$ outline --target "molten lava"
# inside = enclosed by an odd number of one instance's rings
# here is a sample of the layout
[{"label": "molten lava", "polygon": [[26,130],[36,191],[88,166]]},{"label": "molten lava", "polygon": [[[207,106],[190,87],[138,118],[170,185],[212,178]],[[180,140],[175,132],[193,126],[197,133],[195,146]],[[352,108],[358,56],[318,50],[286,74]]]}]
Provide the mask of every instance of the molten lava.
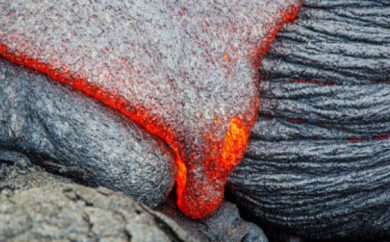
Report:
[{"label": "molten lava", "polygon": [[[299,7],[292,5],[272,18],[274,22],[267,24],[268,28],[266,33],[258,32],[261,39],[254,43],[241,33],[241,29],[236,26],[231,27],[235,38],[242,38],[241,42],[247,42],[248,49],[243,45],[236,46],[232,54],[219,52],[214,56],[210,52],[211,44],[206,42],[205,51],[199,52],[205,66],[204,70],[212,70],[206,76],[216,73],[213,68],[220,70],[222,77],[228,78],[224,92],[233,96],[229,99],[224,99],[214,95],[214,90],[205,93],[206,86],[201,83],[202,88],[195,89],[198,96],[204,95],[206,100],[194,110],[190,120],[184,119],[190,114],[182,115],[181,107],[188,98],[193,98],[194,94],[189,93],[181,99],[172,94],[175,99],[171,100],[169,94],[164,101],[151,102],[153,90],[146,93],[139,93],[137,88],[144,88],[146,81],[155,77],[159,62],[149,70],[146,64],[141,64],[146,71],[131,68],[124,65],[123,73],[138,76],[122,84],[120,80],[105,75],[103,68],[97,76],[93,68],[84,70],[67,62],[62,56],[73,55],[78,53],[56,50],[48,50],[53,56],[41,54],[46,48],[45,44],[34,50],[35,38],[28,41],[24,40],[23,32],[14,34],[17,31],[0,31],[0,55],[17,64],[36,70],[49,76],[54,80],[71,86],[97,100],[120,112],[149,132],[159,137],[169,144],[176,154],[177,174],[176,180],[177,186],[178,206],[186,215],[196,219],[204,217],[217,209],[223,198],[225,185],[227,178],[242,158],[245,151],[250,132],[255,121],[259,103],[257,90],[258,82],[257,68],[279,29],[286,23],[294,19],[298,15]],[[202,112],[201,108],[209,103],[208,99],[216,99],[215,103],[224,101],[233,103],[222,111],[214,111],[209,108]],[[206,16],[201,26],[199,35],[206,33],[212,35],[215,31],[211,26],[221,29],[217,20],[216,24]],[[179,80],[176,84],[168,74],[166,81],[167,85],[181,85],[180,80],[193,81],[190,72],[182,72],[176,72]],[[249,80],[234,75],[241,70],[248,70]],[[154,59],[153,53],[148,50],[141,50],[148,54],[141,56],[147,60]],[[255,87],[247,92],[237,90],[241,82],[243,86]],[[171,18],[187,18],[189,13],[184,14],[180,11]],[[11,19],[2,20],[3,24],[7,21],[20,21],[12,19],[15,12],[11,11],[6,15]],[[195,39],[189,35],[194,43],[203,46],[202,39]],[[199,122],[199,128],[191,129],[195,124],[184,124],[188,121],[193,122]],[[212,85],[225,84],[219,76]],[[157,86],[159,78],[151,88],[164,89],[166,85]],[[209,110],[213,111],[211,116],[212,122],[208,122],[209,118],[200,119],[208,115]],[[247,62],[253,64],[249,69],[240,67]],[[123,70],[112,70],[115,75]],[[217,45],[225,41],[221,35],[222,41],[217,41]],[[198,48],[191,51],[197,55]],[[106,78],[108,84],[100,82]],[[107,56],[108,47],[103,50]],[[198,79],[204,74],[198,72]],[[183,20],[180,20],[182,24],[189,24]],[[253,35],[252,31],[247,31],[249,35]],[[126,60],[131,59],[126,57],[120,60]],[[163,113],[164,108],[169,111]],[[40,34],[37,39],[43,38]],[[258,14],[262,14],[260,8]],[[189,66],[192,62],[186,62]],[[178,30],[183,31],[181,26]],[[187,90],[183,89],[182,94]],[[183,56],[189,58],[187,54]]]}]

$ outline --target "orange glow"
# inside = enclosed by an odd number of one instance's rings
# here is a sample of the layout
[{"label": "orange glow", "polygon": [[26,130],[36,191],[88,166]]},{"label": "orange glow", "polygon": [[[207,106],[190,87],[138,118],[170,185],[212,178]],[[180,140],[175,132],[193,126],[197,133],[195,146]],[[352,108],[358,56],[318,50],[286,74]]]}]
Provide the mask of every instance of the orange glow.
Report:
[{"label": "orange glow", "polygon": [[268,51],[276,36],[279,31],[284,25],[285,24],[291,22],[297,17],[300,10],[300,5],[293,5],[288,9],[287,9],[281,14],[281,18],[276,24],[274,28],[265,36],[265,40],[263,40],[259,43],[261,43],[254,52],[254,56],[252,56],[252,62],[253,66],[257,69],[260,68],[261,62]]},{"label": "orange glow", "polygon": [[231,59],[228,53],[225,53],[224,55],[224,59],[226,62],[230,62],[231,60]]},{"label": "orange glow", "polygon": [[[31,58],[25,53],[12,52],[6,45],[0,43],[0,55],[16,64],[33,69],[45,74],[56,81],[73,87],[78,90],[118,111],[143,128],[148,132],[162,139],[169,144],[175,154],[177,171],[176,178],[178,199],[177,204],[183,213],[192,218],[203,218],[218,208],[223,199],[224,189],[227,178],[243,157],[252,127],[256,118],[259,101],[257,96],[251,100],[250,110],[244,114],[233,116],[230,120],[226,117],[215,117],[211,129],[205,131],[207,134],[205,147],[199,147],[199,152],[186,153],[186,145],[178,142],[183,138],[168,124],[163,117],[151,113],[146,107],[134,100],[129,100],[97,85],[87,81],[86,77],[78,76],[71,73],[67,67],[63,66],[60,70],[49,63],[36,59]],[[262,42],[266,43],[257,49],[255,58],[256,66],[260,63],[278,31],[284,23],[293,20],[297,15],[299,7],[293,6],[291,10],[284,13],[282,19]],[[223,57],[225,61],[230,62],[232,58],[226,52]],[[197,165],[201,165],[201,175],[194,172]],[[224,130],[220,130],[219,125],[228,122],[228,127],[224,126]],[[218,135],[211,131],[220,131]],[[198,161],[202,159],[200,164],[193,161]]]},{"label": "orange glow", "polygon": [[178,207],[182,207],[183,205],[183,195],[184,189],[186,185],[187,175],[187,169],[185,164],[181,159],[179,155],[176,159],[177,174],[176,177],[177,190],[176,191],[178,199],[177,201]]},{"label": "orange glow", "polygon": [[234,117],[230,123],[230,128],[227,132],[225,137],[221,156],[218,162],[222,166],[226,169],[231,169],[235,167],[241,159],[243,154],[246,149],[247,141],[249,137],[249,129],[247,130],[244,125],[243,121],[237,117]]}]

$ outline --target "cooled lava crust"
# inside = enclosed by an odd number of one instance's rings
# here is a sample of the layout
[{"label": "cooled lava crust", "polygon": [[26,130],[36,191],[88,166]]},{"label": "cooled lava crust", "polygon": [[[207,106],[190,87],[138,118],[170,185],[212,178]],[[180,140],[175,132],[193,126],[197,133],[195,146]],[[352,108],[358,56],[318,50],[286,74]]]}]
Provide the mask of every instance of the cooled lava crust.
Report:
[{"label": "cooled lava crust", "polygon": [[[389,241],[390,235],[390,53],[390,1],[309,0],[305,0],[297,19],[280,32],[262,62],[262,79],[260,87],[260,99],[259,116],[252,130],[245,157],[229,178],[228,187],[241,209],[245,208],[256,221],[260,221],[301,236],[308,240],[343,239],[349,241]],[[376,237],[388,238],[381,240]]]},{"label": "cooled lava crust", "polygon": [[242,158],[258,108],[258,65],[279,29],[287,22],[294,19],[299,9],[299,1],[283,0],[274,1],[228,0],[215,2],[203,1],[122,1],[82,3],[78,1],[52,1],[14,0],[0,3],[0,54],[11,61],[46,74],[54,80],[71,86],[117,110],[151,133],[163,139],[176,153],[178,206],[188,216],[201,219],[216,209],[222,201],[226,179]]}]

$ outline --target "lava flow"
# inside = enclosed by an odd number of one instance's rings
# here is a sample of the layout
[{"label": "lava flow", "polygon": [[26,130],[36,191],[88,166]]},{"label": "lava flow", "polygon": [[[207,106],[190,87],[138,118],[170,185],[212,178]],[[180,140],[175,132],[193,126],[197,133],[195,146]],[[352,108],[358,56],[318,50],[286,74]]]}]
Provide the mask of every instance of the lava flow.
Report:
[{"label": "lava flow", "polygon": [[[15,63],[35,70],[45,74],[54,80],[73,87],[117,110],[148,131],[168,143],[176,154],[178,206],[184,214],[195,219],[205,217],[219,207],[224,195],[224,188],[227,178],[243,157],[252,127],[256,118],[258,106],[258,65],[280,28],[297,16],[300,7],[293,1],[253,1],[245,5],[228,1],[217,8],[206,3],[207,9],[199,2],[180,7],[175,3],[164,3],[145,6],[135,4],[131,5],[99,6],[111,3],[84,5],[76,1],[72,4],[65,3],[59,8],[51,3],[26,4],[26,0],[17,0],[6,6],[0,6],[4,14],[0,18],[2,25],[0,31],[0,55]],[[100,20],[99,11],[106,16]],[[220,11],[228,6],[231,11]],[[128,14],[135,17],[129,20]],[[87,9],[83,13],[78,9]]]}]

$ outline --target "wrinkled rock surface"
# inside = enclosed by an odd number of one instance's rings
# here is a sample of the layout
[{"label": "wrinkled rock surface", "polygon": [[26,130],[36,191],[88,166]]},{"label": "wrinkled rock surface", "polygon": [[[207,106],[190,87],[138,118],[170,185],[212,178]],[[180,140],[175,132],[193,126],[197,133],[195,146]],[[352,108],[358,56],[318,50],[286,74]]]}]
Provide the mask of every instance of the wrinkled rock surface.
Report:
[{"label": "wrinkled rock surface", "polygon": [[3,59],[0,60],[0,149],[10,151],[7,158],[12,159],[12,151],[23,153],[40,165],[48,167],[64,175],[73,177],[87,184],[103,186],[124,192],[132,197],[136,201],[140,201],[151,206],[155,206],[165,200],[173,186],[175,170],[174,165],[174,157],[169,148],[161,141],[153,137],[126,118],[80,93],[70,88],[54,82],[42,75],[14,65]]},{"label": "wrinkled rock surface", "polygon": [[[261,84],[261,103],[258,120],[255,124],[245,159],[229,180],[229,190],[239,205],[259,223],[266,223],[311,239],[389,237],[390,225],[389,165],[388,148],[390,93],[387,82],[390,78],[389,49],[389,4],[385,1],[325,1],[306,1],[297,22],[279,34],[274,46],[266,56],[263,65],[264,80]],[[125,119],[79,94],[64,87],[50,82],[41,86],[40,82],[44,77],[12,67],[2,59],[0,70],[0,80],[7,80],[8,74],[16,82],[0,83],[0,97],[4,111],[0,112],[0,143],[1,147],[0,160],[12,160],[16,158],[25,163],[31,157],[34,162],[64,174],[70,174],[93,185],[102,185],[126,192],[138,200],[154,206],[165,198],[172,185],[172,157],[162,143],[154,139]],[[11,175],[0,177],[3,201],[10,201],[15,195],[13,191],[31,183],[20,177],[17,182],[9,178],[17,174],[5,163],[0,163],[1,169]],[[46,183],[47,172],[30,179],[42,186]],[[213,227],[206,221],[189,227],[196,232],[201,223],[212,235]],[[54,131],[62,127],[62,119],[66,120],[66,133]],[[138,176],[144,168],[149,176],[144,180]],[[106,142],[113,142],[121,148],[110,149]],[[59,185],[53,196],[63,197]],[[127,157],[132,157],[139,162],[124,162]],[[150,151],[155,158],[149,164],[149,157]],[[150,185],[142,185],[154,178]],[[53,67],[60,69],[56,61]],[[98,70],[106,70],[96,64]],[[27,157],[15,151],[24,152]],[[230,54],[225,59],[233,59]],[[73,109],[79,110],[75,116]],[[129,164],[136,167],[132,171]],[[143,198],[144,191],[149,195]],[[81,148],[87,144],[88,149]]]},{"label": "wrinkled rock surface", "polygon": [[270,43],[274,34],[283,23],[292,20],[298,11],[297,0],[268,0],[256,1],[229,0],[210,2],[206,0],[178,1],[93,1],[87,2],[72,0],[62,1],[0,0],[0,54],[16,63],[35,69],[48,75],[55,80],[69,85],[118,110],[153,134],[160,137],[171,145],[176,154],[179,171],[177,176],[179,208],[193,218],[203,217],[216,209],[222,200],[227,177],[242,158],[256,114],[258,101],[258,71],[255,67]]},{"label": "wrinkled rock surface", "polygon": [[238,204],[247,210],[256,221],[271,224],[283,230],[299,234],[307,238],[320,239],[349,238],[368,238],[372,241],[377,236],[390,237],[390,85],[390,3],[386,1],[305,1],[296,21],[279,32],[275,42],[264,59],[263,66],[264,79],[261,84],[261,105],[258,119],[253,129],[245,158],[229,179],[229,189]]}]

